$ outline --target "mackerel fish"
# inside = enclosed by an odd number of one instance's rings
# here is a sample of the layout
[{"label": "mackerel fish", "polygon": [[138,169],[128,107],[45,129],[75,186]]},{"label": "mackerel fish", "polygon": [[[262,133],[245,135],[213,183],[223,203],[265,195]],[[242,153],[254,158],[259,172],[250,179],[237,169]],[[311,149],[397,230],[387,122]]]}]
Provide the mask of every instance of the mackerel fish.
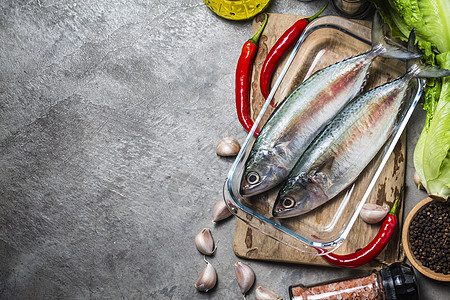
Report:
[{"label": "mackerel fish", "polygon": [[343,107],[359,93],[364,83],[370,65],[377,56],[392,57],[405,59],[418,58],[417,54],[389,45],[385,41],[380,17],[377,13],[374,19],[372,31],[372,41],[374,45],[370,51],[344,60],[318,71],[306,80],[289,95],[277,108],[268,119],[254,143],[247,159],[241,183],[240,191],[242,196],[246,197],[255,195],[266,191],[276,186],[286,179],[297,161],[312,141]]},{"label": "mackerel fish", "polygon": [[304,153],[297,163],[283,186],[280,190],[274,204],[272,215],[278,218],[284,218],[302,215],[327,202],[353,183],[364,169],[381,149],[393,132],[412,78],[419,77],[441,77],[450,75],[449,70],[426,67],[420,68],[417,64],[413,64],[405,75],[369,91],[350,103],[323,131]]}]

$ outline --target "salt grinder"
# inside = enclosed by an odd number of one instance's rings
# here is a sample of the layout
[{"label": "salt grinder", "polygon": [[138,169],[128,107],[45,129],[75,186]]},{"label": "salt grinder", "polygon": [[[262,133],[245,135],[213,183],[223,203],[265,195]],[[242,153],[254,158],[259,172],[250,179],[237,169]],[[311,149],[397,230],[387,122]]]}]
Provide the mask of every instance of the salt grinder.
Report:
[{"label": "salt grinder", "polygon": [[379,271],[373,271],[370,275],[325,283],[309,286],[297,285],[289,287],[290,300],[303,300],[312,299],[316,300],[335,299],[349,299],[386,300],[414,300],[419,299],[418,285],[412,267],[403,263],[394,263],[389,266]]}]

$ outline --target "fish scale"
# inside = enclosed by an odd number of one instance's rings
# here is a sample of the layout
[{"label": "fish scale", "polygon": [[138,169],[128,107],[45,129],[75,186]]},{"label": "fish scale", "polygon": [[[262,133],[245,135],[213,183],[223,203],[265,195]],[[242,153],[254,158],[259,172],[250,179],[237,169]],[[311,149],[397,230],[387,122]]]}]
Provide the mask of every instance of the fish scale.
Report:
[{"label": "fish scale", "polygon": [[[267,190],[275,186],[286,178],[298,159],[315,137],[332,118],[352,99],[360,92],[361,86],[365,80],[368,69],[375,57],[382,53],[382,48],[374,48],[372,51],[352,57],[317,72],[308,79],[287,98],[281,103],[268,120],[254,144],[250,153],[244,177],[255,170],[260,176],[267,174],[263,190]],[[251,191],[245,190],[245,184],[241,191],[244,195],[249,196],[253,194]]]},{"label": "fish scale", "polygon": [[306,213],[327,202],[341,192],[357,179],[359,175],[375,156],[385,143],[393,131],[402,105],[407,92],[409,82],[416,74],[416,68],[412,67],[408,73],[397,79],[373,89],[356,99],[343,109],[306,150],[293,169],[287,180],[279,192],[273,208],[272,214],[279,218],[296,216]]},{"label": "fish scale", "polygon": [[256,139],[248,156],[241,181],[240,192],[243,197],[253,196],[271,189],[278,185],[286,179],[295,164],[312,141],[346,104],[359,94],[364,83],[370,66],[374,59],[378,56],[408,59],[419,57],[419,55],[386,43],[382,28],[380,15],[375,14],[372,31],[372,40],[373,46],[370,51],[343,60],[318,71],[308,78],[287,97],[276,109],[269,118]]}]

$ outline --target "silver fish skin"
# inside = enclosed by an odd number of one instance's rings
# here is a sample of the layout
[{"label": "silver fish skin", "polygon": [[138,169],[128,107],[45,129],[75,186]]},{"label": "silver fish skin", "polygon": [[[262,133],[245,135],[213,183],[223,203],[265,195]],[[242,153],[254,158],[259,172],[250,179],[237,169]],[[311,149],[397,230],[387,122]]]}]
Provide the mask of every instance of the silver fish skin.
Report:
[{"label": "silver fish skin", "polygon": [[318,71],[306,80],[278,106],[264,126],[252,147],[247,160],[241,183],[240,192],[242,196],[249,197],[266,191],[276,186],[286,179],[295,164],[308,146],[321,131],[345,105],[353,99],[360,91],[364,83],[368,69],[373,60],[378,56],[408,59],[420,57],[418,54],[387,44],[383,33],[381,17],[375,13],[372,31],[372,40],[373,46],[371,50],[359,55],[349,58]]},{"label": "silver fish skin", "polygon": [[303,152],[325,125],[352,99],[359,93],[364,81],[369,67],[374,58],[384,51],[382,47],[376,47],[371,51],[345,60],[318,71],[297,88],[290,96],[283,101],[270,117],[261,131],[254,144],[248,158],[241,186],[241,195],[250,196],[264,192],[274,187],[286,178]]},{"label": "silver fish skin", "polygon": [[284,185],[279,192],[272,211],[273,217],[284,218],[302,215],[327,202],[346,188],[356,180],[358,176],[380,150],[392,133],[407,91],[409,81],[414,77],[414,69],[401,77],[395,80],[371,90],[348,105],[324,130],[311,145],[296,164]]},{"label": "silver fish skin", "polygon": [[[340,112],[307,149],[298,161],[278,194],[272,210],[272,216],[279,218],[286,218],[304,214],[325,203],[341,192],[357,179],[359,175],[384,145],[392,133],[412,78],[433,78],[450,76],[450,70],[442,69],[435,66],[424,65],[417,59],[407,63],[408,71],[401,77],[371,90],[354,100]],[[413,31],[410,40],[414,41]]]}]

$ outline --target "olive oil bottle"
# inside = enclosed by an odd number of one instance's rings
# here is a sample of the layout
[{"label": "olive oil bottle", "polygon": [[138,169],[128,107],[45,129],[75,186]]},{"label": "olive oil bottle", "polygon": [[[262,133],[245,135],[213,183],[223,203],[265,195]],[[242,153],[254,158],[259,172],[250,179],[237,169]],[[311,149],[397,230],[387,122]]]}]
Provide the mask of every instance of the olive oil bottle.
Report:
[{"label": "olive oil bottle", "polygon": [[244,20],[249,19],[261,12],[268,6],[270,0],[203,0],[206,5],[215,13],[220,16],[227,19],[234,20]]}]

